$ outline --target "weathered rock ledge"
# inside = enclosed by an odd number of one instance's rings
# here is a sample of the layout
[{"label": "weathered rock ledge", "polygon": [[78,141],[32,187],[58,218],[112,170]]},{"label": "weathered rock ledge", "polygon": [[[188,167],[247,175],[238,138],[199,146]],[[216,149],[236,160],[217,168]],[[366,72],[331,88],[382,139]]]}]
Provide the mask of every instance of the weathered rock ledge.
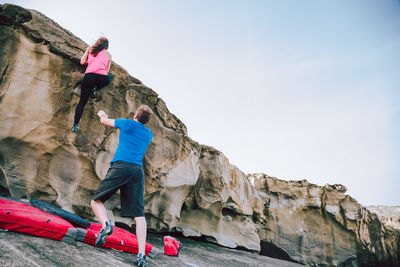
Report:
[{"label": "weathered rock ledge", "polygon": [[[0,266],[6,267],[16,266],[21,267],[44,266],[48,267],[73,266],[98,267],[99,266],[117,266],[121,267],[136,266],[136,255],[102,248],[98,248],[79,242],[68,244],[59,241],[30,236],[11,232],[0,232]],[[179,257],[172,257],[160,254],[154,259],[148,257],[148,266],[175,266],[190,267],[213,266],[259,266],[288,267],[299,267],[303,265],[267,257],[244,251],[229,249],[203,242],[195,241],[184,238],[179,238],[183,245],[183,248]],[[163,245],[161,235],[153,234],[149,234],[148,238],[150,242],[161,249]]]},{"label": "weathered rock ledge", "polygon": [[392,229],[400,230],[400,206],[367,206],[366,208],[372,212],[377,214],[383,224],[388,228],[394,228]]}]

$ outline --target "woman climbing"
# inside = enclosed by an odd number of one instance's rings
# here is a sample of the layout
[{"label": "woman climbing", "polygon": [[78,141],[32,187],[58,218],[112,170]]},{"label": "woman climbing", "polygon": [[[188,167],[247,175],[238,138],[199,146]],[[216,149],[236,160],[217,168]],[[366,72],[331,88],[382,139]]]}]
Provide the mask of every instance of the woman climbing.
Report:
[{"label": "woman climbing", "polygon": [[111,61],[111,54],[107,51],[109,43],[106,37],[100,37],[93,46],[89,46],[81,58],[80,64],[84,66],[87,62],[87,66],[84,77],[82,82],[80,99],[75,111],[74,119],[74,123],[72,129],[73,132],[77,132],[80,119],[83,113],[84,108],[87,103],[90,96],[91,96],[95,99],[99,100],[99,96],[96,92],[104,87],[109,84],[111,78],[108,74],[110,69]]}]

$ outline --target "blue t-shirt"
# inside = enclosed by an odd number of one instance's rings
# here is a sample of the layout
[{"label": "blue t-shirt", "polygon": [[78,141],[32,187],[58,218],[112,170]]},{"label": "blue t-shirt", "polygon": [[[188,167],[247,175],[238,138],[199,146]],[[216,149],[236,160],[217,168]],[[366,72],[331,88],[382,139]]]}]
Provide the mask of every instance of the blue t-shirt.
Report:
[{"label": "blue t-shirt", "polygon": [[150,143],[153,136],[152,132],[141,123],[134,120],[126,119],[115,119],[115,128],[120,129],[119,144],[115,154],[111,162],[119,161],[123,161],[140,165],[142,166],[143,157]]}]

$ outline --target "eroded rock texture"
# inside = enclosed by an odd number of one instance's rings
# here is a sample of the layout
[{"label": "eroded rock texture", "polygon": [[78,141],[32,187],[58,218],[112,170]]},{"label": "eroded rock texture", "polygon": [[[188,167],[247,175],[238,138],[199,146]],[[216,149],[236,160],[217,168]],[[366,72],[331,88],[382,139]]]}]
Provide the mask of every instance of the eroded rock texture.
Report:
[{"label": "eroded rock texture", "polygon": [[400,206],[367,206],[367,209],[377,214],[384,225],[395,229],[400,230]]},{"label": "eroded rock texture", "polygon": [[[112,83],[100,92],[103,99],[99,102],[89,102],[81,120],[79,133],[71,133],[74,111],[80,95],[80,84],[84,70],[78,60],[88,45],[39,12],[4,3],[0,9],[0,194],[20,199],[38,198],[56,205],[89,219],[93,218],[89,205],[90,199],[100,180],[104,178],[110,161],[117,147],[118,132],[100,124],[95,114],[102,108],[113,117],[130,117],[140,104],[147,104],[154,110],[155,116],[148,125],[155,136],[144,158],[145,184],[145,210],[149,227],[158,231],[180,231],[186,236],[203,237],[212,242],[231,248],[242,247],[269,255],[315,266],[351,266],[363,264],[398,263],[399,255],[399,234],[396,230],[383,226],[376,215],[369,212],[344,193],[346,188],[337,185],[321,187],[309,184],[305,181],[284,181],[258,174],[248,176],[231,164],[223,154],[213,148],[199,144],[188,137],[185,125],[168,110],[163,100],[152,90],[114,63],[111,68]],[[128,224],[129,220],[119,217],[119,198],[116,194],[107,203],[107,207],[113,210],[116,221]]]},{"label": "eroded rock texture", "polygon": [[305,180],[299,181],[285,181],[262,174],[253,174],[248,176],[258,191],[267,193],[270,198],[269,204],[265,211],[268,216],[267,222],[260,225],[259,235],[264,242],[266,247],[276,246],[282,249],[281,253],[296,261],[310,265],[315,265],[316,261],[324,266],[357,266],[362,264],[374,266],[384,263],[382,267],[393,262],[398,263],[399,255],[399,231],[383,225],[376,215],[359,204],[356,200],[345,194],[346,188],[341,185],[326,185],[322,187],[309,183]]}]

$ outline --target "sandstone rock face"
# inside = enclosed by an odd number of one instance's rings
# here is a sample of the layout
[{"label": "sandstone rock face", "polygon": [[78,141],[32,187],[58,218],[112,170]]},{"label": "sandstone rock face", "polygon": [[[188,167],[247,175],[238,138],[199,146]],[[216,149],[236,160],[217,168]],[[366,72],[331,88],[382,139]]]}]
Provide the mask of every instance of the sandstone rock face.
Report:
[{"label": "sandstone rock face", "polygon": [[[112,118],[131,117],[139,104],[147,104],[154,110],[154,116],[148,126],[155,136],[144,158],[145,186],[145,211],[149,228],[160,232],[178,231],[187,236],[200,237],[230,248],[243,247],[247,249],[313,266],[349,266],[364,264],[399,263],[399,231],[383,225],[375,214],[371,213],[345,194],[345,187],[338,185],[321,187],[302,181],[284,181],[261,174],[247,175],[231,164],[221,152],[192,140],[188,137],[185,125],[168,110],[164,101],[153,91],[113,62],[111,69],[112,82],[100,92],[103,99],[99,102],[89,102],[85,108],[78,133],[71,133],[74,111],[79,100],[80,84],[84,70],[78,61],[88,45],[37,11],[28,10],[13,5],[5,4],[0,7],[0,194],[19,199],[37,198],[51,203],[89,219],[94,219],[89,206],[91,197],[100,180],[104,178],[118,142],[118,131],[99,124],[96,112],[103,108]],[[105,205],[113,211],[117,223],[131,224],[129,220],[120,217],[119,196],[115,195]]]},{"label": "sandstone rock face", "polygon": [[357,266],[362,264],[376,266],[380,263],[389,264],[393,262],[398,263],[399,257],[399,232],[392,228],[384,226],[375,214],[358,204],[356,200],[345,194],[346,188],[341,185],[326,185],[322,187],[311,184],[305,180],[299,181],[285,181],[262,174],[253,174],[248,177],[259,191],[266,192],[270,197],[269,205],[264,212],[268,215],[268,220],[260,226],[259,234],[261,239],[282,249],[293,260],[313,266],[317,262],[324,266],[339,266],[344,264],[350,266]]},{"label": "sandstone rock face", "polygon": [[400,230],[400,207],[398,206],[390,207],[392,206],[367,206],[366,208],[372,212],[376,213],[382,222],[385,226],[393,228],[397,230]]}]

